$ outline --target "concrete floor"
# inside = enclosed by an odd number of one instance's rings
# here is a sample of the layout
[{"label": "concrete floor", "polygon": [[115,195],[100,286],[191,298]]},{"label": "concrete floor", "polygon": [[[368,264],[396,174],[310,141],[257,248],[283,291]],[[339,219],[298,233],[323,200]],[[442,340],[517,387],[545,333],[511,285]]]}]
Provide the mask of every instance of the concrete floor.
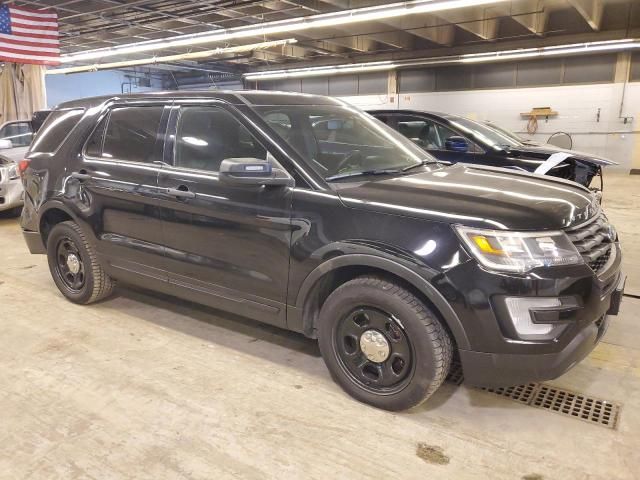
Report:
[{"label": "concrete floor", "polygon": [[[330,379],[315,343],[298,335],[148,293],[121,289],[115,298],[87,308],[67,303],[52,284],[44,256],[28,256],[15,219],[0,218],[0,469],[0,478],[98,479],[338,478],[493,479],[637,479],[640,461],[640,300],[625,298],[622,311],[597,349],[582,363],[553,384],[623,404],[617,431],[517,403],[476,389],[446,383],[428,403],[411,412],[394,414],[367,407],[346,396]],[[632,235],[640,233],[640,177],[609,177],[605,203],[625,242],[628,290],[640,295],[640,248]]]}]

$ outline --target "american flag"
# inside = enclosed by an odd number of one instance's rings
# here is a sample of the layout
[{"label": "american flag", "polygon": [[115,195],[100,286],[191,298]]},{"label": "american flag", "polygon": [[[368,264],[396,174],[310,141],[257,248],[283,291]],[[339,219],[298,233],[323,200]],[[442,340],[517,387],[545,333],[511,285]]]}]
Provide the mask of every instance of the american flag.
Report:
[{"label": "american flag", "polygon": [[59,47],[57,14],[48,10],[36,10],[0,4],[0,60],[21,63],[48,65],[58,65],[60,53]]}]

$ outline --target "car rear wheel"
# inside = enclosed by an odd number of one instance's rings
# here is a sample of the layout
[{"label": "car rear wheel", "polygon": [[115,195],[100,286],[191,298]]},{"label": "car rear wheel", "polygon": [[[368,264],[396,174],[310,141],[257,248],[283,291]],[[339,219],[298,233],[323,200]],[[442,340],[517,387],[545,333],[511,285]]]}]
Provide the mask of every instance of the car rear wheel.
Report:
[{"label": "car rear wheel", "polygon": [[410,291],[399,285],[380,277],[372,276],[363,276],[347,282],[336,289],[327,299],[320,312],[318,336],[322,355],[333,377],[346,392],[361,401],[386,410],[403,410],[419,405],[435,392],[444,380],[449,370],[453,349],[448,333],[430,309]]},{"label": "car rear wheel", "polygon": [[115,282],[104,270],[99,262],[93,246],[89,243],[79,226],[75,222],[67,221],[54,226],[47,239],[47,252],[49,268],[56,286],[66,298],[75,303],[88,304],[98,301],[110,295],[115,287]]}]

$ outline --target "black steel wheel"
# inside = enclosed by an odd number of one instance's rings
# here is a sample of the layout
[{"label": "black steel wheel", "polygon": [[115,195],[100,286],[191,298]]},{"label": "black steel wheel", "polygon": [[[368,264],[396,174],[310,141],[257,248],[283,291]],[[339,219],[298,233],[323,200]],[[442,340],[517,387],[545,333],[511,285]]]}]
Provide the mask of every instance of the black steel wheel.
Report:
[{"label": "black steel wheel", "polygon": [[49,233],[47,240],[47,254],[50,271],[53,279],[61,293],[68,299],[75,303],[86,304],[92,303],[110,295],[115,286],[115,282],[104,270],[98,259],[97,255],[92,244],[88,242],[82,229],[75,222],[67,221],[55,225]]},{"label": "black steel wheel", "polygon": [[413,364],[413,355],[409,340],[400,323],[393,315],[378,309],[362,306],[349,313],[339,323],[334,335],[335,349],[341,364],[347,373],[365,389],[375,393],[388,394],[399,391],[406,386],[411,375]]},{"label": "black steel wheel", "polygon": [[449,370],[453,349],[449,335],[436,316],[421,299],[403,286],[387,279],[375,276],[362,276],[344,283],[332,292],[322,306],[318,320],[318,340],[323,359],[336,382],[348,393],[359,400],[385,410],[403,410],[419,405],[435,392],[444,380]]},{"label": "black steel wheel", "polygon": [[56,260],[55,273],[64,285],[67,288],[72,292],[79,293],[84,285],[86,277],[84,264],[78,247],[70,237],[66,236],[62,236],[57,240],[56,253]]}]

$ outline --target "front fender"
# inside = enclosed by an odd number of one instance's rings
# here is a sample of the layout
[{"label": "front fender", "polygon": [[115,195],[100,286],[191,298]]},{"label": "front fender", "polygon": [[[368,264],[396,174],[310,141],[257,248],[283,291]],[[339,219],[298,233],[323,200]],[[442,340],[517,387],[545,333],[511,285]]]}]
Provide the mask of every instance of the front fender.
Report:
[{"label": "front fender", "polygon": [[[293,315],[302,316],[306,304],[318,283],[325,275],[344,267],[368,267],[387,272],[403,279],[423,294],[436,309],[452,333],[459,348],[464,349],[470,349],[470,343],[458,317],[447,301],[425,276],[432,279],[438,272],[423,266],[420,274],[415,271],[415,263],[412,269],[407,264],[408,260],[388,258],[377,252],[361,253],[347,253],[328,259],[314,269],[304,280],[296,298],[295,310],[290,312]],[[301,318],[302,330],[308,335],[313,336],[315,318]]]}]

